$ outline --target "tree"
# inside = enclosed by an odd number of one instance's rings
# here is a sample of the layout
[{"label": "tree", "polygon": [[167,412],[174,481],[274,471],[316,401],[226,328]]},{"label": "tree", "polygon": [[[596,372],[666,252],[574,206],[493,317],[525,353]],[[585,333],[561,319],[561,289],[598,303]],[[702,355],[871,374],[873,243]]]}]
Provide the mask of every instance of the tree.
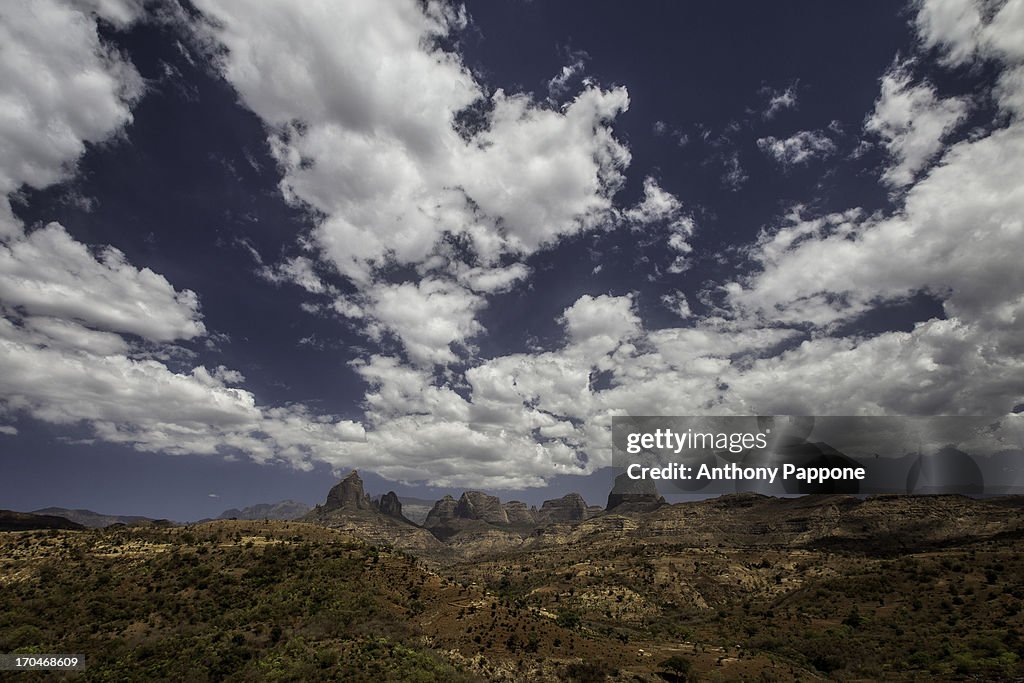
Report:
[{"label": "tree", "polygon": [[692,664],[689,659],[681,655],[674,655],[658,664],[664,671],[658,673],[667,680],[676,683],[683,683],[688,680],[689,674]]}]

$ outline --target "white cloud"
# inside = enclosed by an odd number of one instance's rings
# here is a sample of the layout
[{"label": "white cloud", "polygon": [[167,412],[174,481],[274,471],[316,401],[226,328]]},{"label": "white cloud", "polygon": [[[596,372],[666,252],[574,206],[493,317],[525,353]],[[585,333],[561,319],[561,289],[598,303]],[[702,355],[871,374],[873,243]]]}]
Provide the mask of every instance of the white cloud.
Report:
[{"label": "white cloud", "polygon": [[[490,265],[503,253],[528,254],[560,237],[592,227],[611,207],[611,196],[621,183],[620,169],[628,163],[629,153],[612,135],[608,123],[629,105],[625,90],[588,87],[558,112],[542,106],[527,96],[496,92],[488,98],[457,55],[425,48],[433,36],[449,34],[464,24],[466,18],[429,2],[424,13],[415,2],[315,4],[201,1],[198,6],[212,19],[211,35],[228,49],[222,64],[224,75],[238,90],[244,102],[269,125],[274,152],[286,173],[282,185],[288,196],[316,207],[327,216],[314,233],[316,244],[341,273],[365,284],[373,279],[374,269],[390,260],[412,265],[427,258],[445,231],[468,236],[481,260]],[[453,124],[456,112],[485,97],[492,106],[485,127],[469,140],[462,139]]]},{"label": "white cloud", "polygon": [[[21,233],[6,197],[25,184],[39,189],[64,178],[89,141],[100,141],[131,122],[130,103],[141,94],[142,81],[134,68],[100,41],[95,17],[72,4],[46,0],[13,0],[0,4],[0,239]],[[130,3],[98,2],[83,5],[115,23],[125,24],[136,16]]]},{"label": "white cloud", "polygon": [[366,314],[364,310],[352,297],[338,296],[334,300],[331,306],[334,311],[344,317],[355,319],[360,319],[364,318]]},{"label": "white cloud", "polygon": [[757,140],[757,144],[760,149],[781,164],[787,166],[802,164],[814,159],[828,156],[836,152],[836,146],[830,138],[820,131],[801,131],[785,139],[779,139],[772,136],[763,137]]},{"label": "white cloud", "polygon": [[682,319],[688,319],[693,315],[688,301],[685,295],[679,291],[674,293],[663,295],[661,298],[662,303],[670,310],[677,314]]},{"label": "white cloud", "polygon": [[972,56],[977,48],[978,34],[982,26],[979,3],[974,0],[932,0],[919,3],[915,23],[919,35],[927,46],[941,45],[946,49],[946,61],[953,64],[961,64]]},{"label": "white cloud", "polygon": [[25,329],[37,333],[35,340],[38,344],[70,350],[82,350],[98,356],[125,355],[131,350],[129,344],[118,334],[93,330],[64,319],[48,317],[30,317],[21,321]]},{"label": "white cloud", "polygon": [[[808,220],[795,211],[781,229],[764,233],[751,253],[762,270],[724,289],[741,325],[757,319],[819,327],[807,340],[782,352],[730,367],[721,377],[734,404],[762,411],[881,414],[979,414],[1005,412],[1021,401],[1020,387],[1024,381],[1024,347],[1020,342],[1024,312],[1024,282],[1017,256],[1024,245],[1024,191],[1018,179],[1024,176],[1024,129],[1019,118],[1001,121],[1006,127],[950,145],[934,168],[914,183],[915,174],[941,146],[941,139],[962,115],[964,102],[939,99],[930,85],[911,85],[908,76],[898,69],[883,78],[883,94],[874,115],[880,129],[893,124],[886,134],[899,163],[889,171],[894,183],[911,183],[897,212],[869,217],[856,210]],[[1002,105],[1023,96],[1014,72],[1019,64],[1015,43],[1002,41],[1020,28],[1009,29],[1008,17],[1017,17],[1021,2],[1005,3],[987,24],[971,3],[923,2],[917,21],[926,44],[943,44],[948,62],[961,63],[975,56],[996,61],[1001,70],[996,91]],[[888,331],[864,337],[830,337],[836,323],[923,291],[941,300],[946,318],[918,322],[911,331]],[[962,25],[951,18],[976,17]]]},{"label": "white cloud", "polygon": [[623,212],[623,217],[632,224],[634,229],[640,229],[653,224],[666,223],[669,234],[667,244],[677,255],[669,268],[669,272],[676,273],[682,272],[688,268],[689,264],[687,257],[692,251],[690,240],[696,227],[692,217],[684,214],[681,202],[672,194],[662,189],[654,178],[648,176],[644,182],[644,196],[636,205]]},{"label": "white cloud", "polygon": [[[168,342],[206,336],[196,293],[177,289],[160,274],[130,265],[121,252],[110,246],[91,249],[71,237],[63,226],[54,222],[26,234],[11,213],[7,197],[25,184],[39,189],[69,177],[87,142],[99,142],[119,133],[132,119],[130,107],[143,91],[136,69],[100,41],[96,22],[101,19],[122,30],[140,17],[140,3],[114,0],[86,0],[65,3],[17,0],[0,4],[0,220],[0,414],[22,413],[51,424],[85,424],[99,440],[130,445],[139,450],[169,453],[229,453],[239,450],[258,460],[282,459],[307,469],[312,461],[336,458],[341,444],[365,442],[363,427],[356,422],[313,413],[303,406],[260,407],[251,392],[227,386],[244,382],[242,373],[219,365],[212,372],[199,365],[187,373],[174,372],[164,362],[182,363],[196,354]],[[314,289],[300,260],[287,264],[282,272]],[[13,436],[18,429],[4,425],[0,431]]]},{"label": "white cloud", "polygon": [[176,291],[165,278],[147,269],[137,269],[126,262],[122,253],[110,247],[103,248],[96,257],[83,245],[69,236],[62,226],[52,223],[23,237],[16,237],[6,245],[0,244],[0,302],[19,307],[31,314],[63,318],[102,330],[131,333],[158,342],[192,338],[204,334],[205,330],[198,311],[198,297],[190,290]]},{"label": "white cloud", "polygon": [[582,350],[589,356],[610,353],[621,343],[636,335],[640,330],[640,320],[634,311],[632,296],[616,296],[602,295],[595,297],[584,295],[564,311],[562,318],[569,340],[573,346]]},{"label": "white cloud", "polygon": [[853,338],[824,338],[808,341],[778,356],[757,361],[747,372],[733,372],[726,376],[738,404],[777,414],[911,414],[932,415],[959,414],[989,414],[1009,411],[1024,379],[1024,364],[1019,359],[1019,344],[1005,336],[995,337],[978,326],[956,319],[928,321],[917,325],[912,332],[887,332],[865,340]]},{"label": "white cloud", "polygon": [[1005,111],[1010,113],[1019,120],[1024,118],[1024,66],[1019,66],[1015,68],[1005,70],[1000,77],[995,92],[998,104]]},{"label": "white cloud", "polygon": [[16,427],[9,425],[0,425],[0,434],[3,434],[13,436],[18,434],[18,430]]},{"label": "white cloud", "polygon": [[768,120],[773,118],[782,110],[796,108],[797,104],[797,96],[796,92],[797,84],[795,81],[783,90],[777,90],[766,87],[761,89],[761,94],[768,97],[768,102],[762,114],[762,118]]},{"label": "white cloud", "polygon": [[[910,185],[896,212],[869,216],[857,209],[810,218],[805,207],[795,208],[782,227],[764,233],[748,252],[759,270],[723,290],[733,319],[697,318],[690,327],[645,331],[631,296],[583,296],[561,315],[566,341],[552,350],[512,354],[478,362],[463,375],[470,391],[456,390],[424,369],[407,366],[395,358],[376,357],[356,369],[369,381],[367,447],[383,451],[379,472],[408,479],[481,486],[532,486],[551,473],[581,471],[575,452],[586,452],[590,468],[609,463],[608,427],[611,414],[786,413],[972,413],[998,411],[1020,400],[1019,387],[1024,385],[1020,321],[1024,319],[1024,281],[1015,261],[1023,240],[1024,197],[1016,177],[1024,177],[1024,134],[1013,125],[988,137],[954,144],[931,172]],[[834,336],[835,324],[922,290],[942,299],[948,319],[921,322],[908,332],[885,332],[868,336]],[[650,179],[643,200],[622,215],[638,224],[675,220],[682,207]],[[692,316],[687,299],[679,292],[663,301],[684,316]],[[737,158],[733,169],[742,177]]]},{"label": "white cloud", "polygon": [[[265,270],[267,277],[297,282],[313,294],[330,293],[339,315],[370,320],[363,330],[375,338],[389,329],[417,364],[451,363],[458,359],[454,349],[483,330],[473,316],[486,303],[482,296],[505,291],[530,274],[519,259],[615,216],[611,197],[620,186],[630,152],[612,136],[611,123],[629,104],[625,88],[604,90],[587,83],[577,95],[558,109],[524,94],[486,93],[456,54],[429,47],[437,36],[452,34],[465,25],[466,17],[440,4],[354,2],[329,5],[203,0],[197,4],[210,20],[205,29],[210,40],[228,49],[218,62],[226,79],[238,90],[244,103],[266,122],[272,149],[284,173],[282,188],[289,199],[313,206],[323,217],[311,236],[318,255],[359,287],[357,295],[342,297],[327,286],[304,256]],[[423,281],[396,285],[378,281],[380,268],[395,264],[417,266]],[[473,103],[483,104],[484,119],[468,139],[455,126],[456,115]],[[560,88],[583,67],[571,65],[552,87]],[[456,256],[448,246],[452,235],[469,246]]]},{"label": "white cloud", "polygon": [[663,190],[654,178],[646,177],[644,183],[644,195],[641,201],[633,207],[627,210],[624,215],[630,221],[643,225],[673,218],[678,215],[682,207],[678,199],[670,193]]},{"label": "white cloud", "polygon": [[849,214],[822,221],[798,222],[765,239],[756,255],[765,267],[742,287],[733,285],[728,292],[735,305],[767,317],[790,322],[806,321],[819,325],[854,317],[881,301],[896,300],[923,289],[943,298],[949,314],[980,315],[983,309],[1013,300],[1024,288],[1024,279],[1016,259],[1024,234],[1019,217],[1024,210],[1024,193],[1016,179],[1024,176],[1024,129],[1016,125],[981,139],[955,144],[931,173],[909,190],[902,213],[880,219],[851,220]]},{"label": "white cloud", "polygon": [[485,268],[479,267],[469,268],[458,273],[458,280],[475,292],[482,293],[497,293],[507,291],[517,283],[527,278],[530,273],[530,269],[522,263],[515,263],[505,267]]},{"label": "white cloud", "polygon": [[315,271],[313,262],[308,257],[298,256],[286,260],[274,267],[263,266],[259,271],[260,275],[270,281],[276,283],[289,282],[297,285],[309,292],[315,294],[322,294],[331,291]]},{"label": "white cloud", "polygon": [[[596,225],[612,207],[611,196],[622,182],[621,170],[630,159],[627,149],[615,140],[607,124],[628,107],[628,96],[623,88],[605,91],[589,86],[561,112],[540,109],[524,96],[506,96],[500,91],[494,95],[495,106],[490,128],[480,134],[466,150],[458,180],[470,199],[506,229],[508,249],[528,254],[562,236],[573,234]],[[494,239],[493,234],[478,235],[479,228],[468,230],[482,253],[488,254],[487,244]]]},{"label": "white cloud", "polygon": [[454,344],[465,345],[470,338],[484,330],[475,319],[475,311],[485,303],[482,298],[452,283],[434,279],[424,279],[417,283],[375,286],[369,294],[371,315],[401,340],[410,358],[418,364],[446,364],[456,361],[457,357],[450,347]]},{"label": "white cloud", "polygon": [[997,59],[1007,63],[1024,61],[1024,4],[1019,0],[1009,0],[999,3],[978,2],[978,0],[929,0],[920,3],[915,22],[920,36],[927,47],[939,46],[944,52],[944,57],[948,64],[959,65],[978,57]]},{"label": "white cloud", "polygon": [[549,99],[554,100],[569,92],[570,88],[569,83],[576,77],[583,72],[585,65],[583,59],[576,59],[575,61],[562,67],[561,71],[558,74],[548,81],[548,91]]},{"label": "white cloud", "polygon": [[258,407],[251,392],[226,386],[244,379],[239,372],[220,367],[211,372],[200,365],[187,374],[173,372],[156,360],[135,360],[119,354],[97,356],[88,347],[73,349],[50,345],[35,332],[20,328],[7,319],[0,317],[0,400],[6,409],[25,413],[52,424],[89,424],[98,438],[109,442],[129,444],[139,450],[179,454],[229,453],[236,448],[257,460],[284,459],[299,467],[309,467],[311,458],[325,459],[333,455],[339,443],[364,440],[364,433],[359,423],[314,415],[301,405],[273,408]]},{"label": "white cloud", "polygon": [[961,98],[939,98],[934,88],[928,83],[913,84],[907,65],[897,63],[881,80],[881,94],[876,102],[874,111],[865,121],[865,130],[879,137],[894,163],[882,175],[883,182],[900,189],[912,182],[915,176],[942,149],[942,142],[966,116],[969,102]]},{"label": "white cloud", "polygon": [[925,46],[941,48],[946,64],[961,65],[977,59],[998,61],[1005,65],[994,93],[1001,108],[1019,118],[1024,116],[1024,78],[1024,2],[1012,0],[997,5],[978,2],[974,0],[947,0],[922,2],[915,21]]}]

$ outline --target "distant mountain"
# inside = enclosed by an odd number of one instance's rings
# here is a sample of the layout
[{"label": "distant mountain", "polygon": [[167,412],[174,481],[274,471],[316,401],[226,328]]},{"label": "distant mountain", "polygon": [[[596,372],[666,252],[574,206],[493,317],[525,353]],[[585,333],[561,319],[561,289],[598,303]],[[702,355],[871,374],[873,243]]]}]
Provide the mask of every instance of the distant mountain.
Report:
[{"label": "distant mountain", "polygon": [[0,531],[15,531],[45,529],[57,529],[82,530],[86,527],[76,523],[62,516],[16,512],[8,510],[0,510]]},{"label": "distant mountain", "polygon": [[291,500],[285,500],[275,503],[262,503],[240,509],[229,509],[220,514],[219,519],[258,520],[268,519],[273,520],[293,520],[302,517],[312,509],[308,504]]},{"label": "distant mountain", "polygon": [[102,528],[114,524],[123,524],[130,525],[147,524],[155,522],[163,522],[167,520],[155,520],[141,516],[107,515],[84,509],[69,509],[57,507],[42,508],[31,513],[37,515],[51,515],[66,519],[88,528]]},{"label": "distant mountain", "polygon": [[431,509],[436,501],[405,496],[399,496],[402,506],[402,513],[406,518],[415,523],[422,525]]}]

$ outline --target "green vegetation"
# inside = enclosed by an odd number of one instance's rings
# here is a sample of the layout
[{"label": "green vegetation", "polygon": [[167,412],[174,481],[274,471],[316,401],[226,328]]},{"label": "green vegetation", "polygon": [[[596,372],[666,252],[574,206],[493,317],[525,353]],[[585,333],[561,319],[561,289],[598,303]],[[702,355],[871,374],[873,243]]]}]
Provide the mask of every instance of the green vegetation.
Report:
[{"label": "green vegetation", "polygon": [[687,658],[680,655],[674,655],[658,664],[664,671],[663,675],[666,679],[675,683],[684,683],[688,678],[692,665],[691,661]]},{"label": "green vegetation", "polygon": [[[383,544],[368,545],[348,532],[309,523],[221,521],[181,528],[136,527],[91,531],[53,530],[0,533],[0,652],[83,653],[90,663],[87,672],[65,676],[82,681],[158,680],[221,681],[582,681],[591,682],[857,680],[1024,680],[1024,534],[1018,516],[1024,500],[985,504],[952,498],[893,498],[849,506],[853,520],[836,526],[832,499],[740,506],[727,501],[628,518],[637,528],[624,530],[621,516],[600,517],[579,526],[556,526],[518,547],[492,546],[460,561],[418,558]],[[23,673],[18,680],[52,680],[49,673]],[[815,536],[826,520],[839,532]]]},{"label": "green vegetation", "polygon": [[[422,574],[413,558],[367,547],[339,534],[284,536],[280,525],[266,527],[266,535],[254,536],[256,529],[217,523],[189,531],[143,529],[100,532],[34,532],[4,535],[5,550],[13,550],[14,562],[4,566],[8,579],[0,595],[0,651],[84,653],[90,666],[74,680],[91,681],[159,680],[191,681],[459,681],[473,678],[420,642],[418,631],[405,616],[412,603],[403,585]],[[18,680],[50,680],[51,673],[22,673]],[[20,580],[9,580],[19,566],[25,573]]]},{"label": "green vegetation", "polygon": [[[768,680],[788,680],[802,675],[840,680],[1002,680],[1024,678],[1024,553],[1016,536],[1005,536],[891,557],[862,552],[775,548],[697,547],[680,544],[594,543],[587,548],[587,563],[581,563],[583,548],[546,549],[460,566],[464,579],[499,585],[510,600],[555,614],[559,623],[585,638],[613,640],[645,649],[659,663],[656,671],[664,680],[712,679],[733,680],[743,675]],[[514,568],[503,575],[494,570],[497,566]]]}]

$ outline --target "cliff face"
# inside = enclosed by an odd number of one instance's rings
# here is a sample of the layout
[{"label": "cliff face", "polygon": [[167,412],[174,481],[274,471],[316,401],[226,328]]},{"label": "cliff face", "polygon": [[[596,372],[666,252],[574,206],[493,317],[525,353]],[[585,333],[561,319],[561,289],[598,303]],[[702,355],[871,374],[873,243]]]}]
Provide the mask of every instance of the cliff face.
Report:
[{"label": "cliff face", "polygon": [[475,491],[463,492],[457,505],[456,514],[460,519],[479,520],[493,524],[509,524],[509,519],[498,497]]},{"label": "cliff face", "polygon": [[536,509],[527,507],[525,503],[518,501],[510,501],[502,505],[510,524],[535,524],[538,520],[538,514]]},{"label": "cliff face", "polygon": [[379,511],[381,514],[401,519],[405,519],[402,513],[402,505],[397,495],[392,490],[382,496],[379,503]]},{"label": "cliff face", "polygon": [[323,510],[327,511],[340,510],[373,510],[374,506],[368,494],[365,493],[362,480],[354,469],[351,473],[329,491]]},{"label": "cliff face", "polygon": [[441,526],[457,518],[456,512],[457,502],[450,495],[446,495],[436,502],[428,514],[423,525],[427,529]]},{"label": "cliff face", "polygon": [[584,499],[578,493],[569,493],[561,498],[552,500],[548,500],[544,502],[538,514],[538,520],[542,522],[567,522],[582,521],[588,517],[588,507]]}]

